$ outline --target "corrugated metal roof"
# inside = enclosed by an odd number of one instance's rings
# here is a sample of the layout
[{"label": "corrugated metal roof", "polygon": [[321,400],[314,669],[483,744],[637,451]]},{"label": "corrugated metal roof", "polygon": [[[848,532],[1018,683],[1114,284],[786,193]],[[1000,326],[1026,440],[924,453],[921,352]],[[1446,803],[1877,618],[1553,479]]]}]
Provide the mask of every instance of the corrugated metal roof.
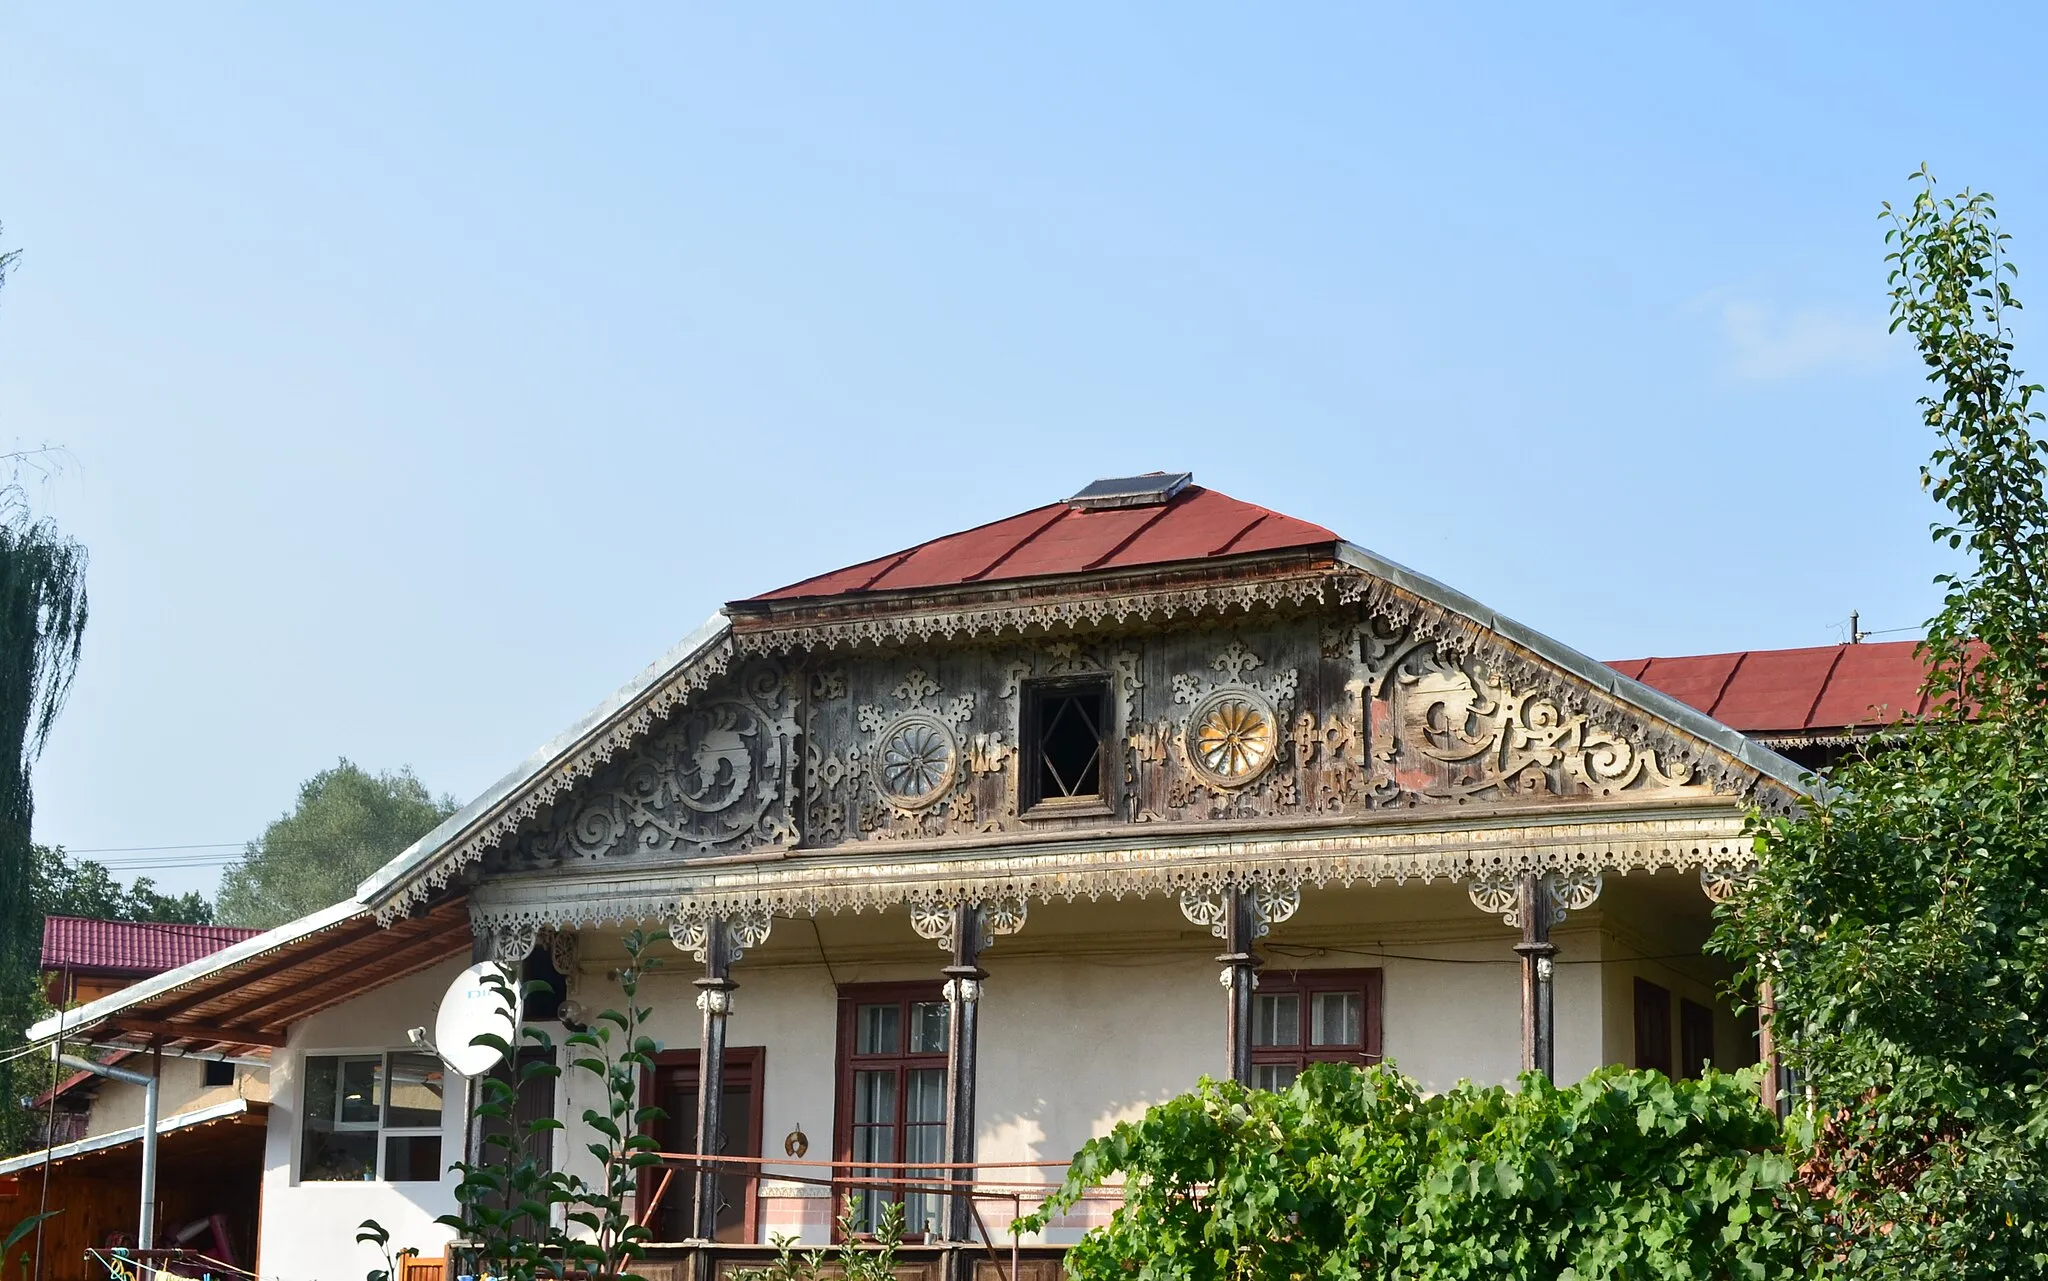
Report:
[{"label": "corrugated metal roof", "polygon": [[1092,509],[1059,502],[916,545],[903,551],[816,576],[750,599],[763,601],[836,596],[850,593],[939,588],[1336,544],[1340,537],[1328,529],[1190,483],[1162,504]]},{"label": "corrugated metal roof", "polygon": [[68,969],[123,975],[152,975],[175,969],[263,932],[253,928],[129,922],[60,916],[45,918],[40,967],[47,970]]},{"label": "corrugated metal roof", "polygon": [[1904,641],[1627,660],[1609,664],[1625,674],[1692,706],[1735,729],[1750,733],[1785,733],[1890,724],[1926,710],[1921,690],[1927,667],[1914,653],[1918,641]]}]

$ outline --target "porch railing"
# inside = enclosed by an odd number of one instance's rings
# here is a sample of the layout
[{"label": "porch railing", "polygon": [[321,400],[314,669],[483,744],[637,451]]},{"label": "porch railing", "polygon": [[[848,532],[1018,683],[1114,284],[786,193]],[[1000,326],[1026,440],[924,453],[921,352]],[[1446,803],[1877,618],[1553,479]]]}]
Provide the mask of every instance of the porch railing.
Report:
[{"label": "porch railing", "polygon": [[[1009,1265],[1005,1281],[1017,1281],[1022,1235],[1015,1229],[1027,1199],[1035,1205],[1060,1186],[1062,1181],[1016,1177],[975,1178],[985,1171],[1066,1171],[1070,1161],[973,1162],[969,1163],[863,1160],[825,1161],[718,1154],[655,1152],[662,1173],[645,1206],[636,1207],[635,1222],[644,1226],[653,1221],[677,1174],[747,1172],[747,1196],[756,1197],[761,1179],[830,1188],[835,1204],[846,1195],[861,1191],[966,1199],[983,1246],[1000,1267],[1001,1259],[980,1205],[985,1201],[1010,1202]],[[1084,1193],[1083,1201],[1122,1201],[1122,1188],[1114,1185]]]}]

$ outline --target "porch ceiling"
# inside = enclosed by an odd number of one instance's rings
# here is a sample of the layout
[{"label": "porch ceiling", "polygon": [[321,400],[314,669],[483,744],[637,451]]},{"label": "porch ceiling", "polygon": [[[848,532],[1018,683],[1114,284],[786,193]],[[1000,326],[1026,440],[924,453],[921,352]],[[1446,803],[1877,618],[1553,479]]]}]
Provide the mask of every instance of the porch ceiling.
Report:
[{"label": "porch ceiling", "polygon": [[379,927],[373,914],[365,909],[321,929],[304,933],[168,988],[153,990],[146,984],[80,1008],[77,1022],[67,1021],[65,1034],[101,1045],[140,1048],[153,1044],[175,1051],[234,1050],[261,1055],[282,1046],[291,1023],[470,950],[471,935],[465,898],[445,900],[424,913]]}]

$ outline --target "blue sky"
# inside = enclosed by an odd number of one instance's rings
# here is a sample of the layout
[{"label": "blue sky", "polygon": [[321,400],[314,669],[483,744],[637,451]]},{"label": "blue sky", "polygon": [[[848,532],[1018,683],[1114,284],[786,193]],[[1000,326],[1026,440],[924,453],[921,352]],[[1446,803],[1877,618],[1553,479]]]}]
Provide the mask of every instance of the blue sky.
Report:
[{"label": "blue sky", "polygon": [[[1093,477],[1161,468],[1327,526],[1601,658],[1837,642],[1852,607],[1876,629],[1918,624],[1934,607],[1913,354],[1886,337],[1878,201],[1907,197],[1913,167],[1998,193],[2019,260],[2048,272],[2041,20],[2021,9],[1948,28],[1927,5],[1641,7],[784,5],[667,7],[9,6],[0,17],[0,243],[27,251],[0,300],[0,442],[62,444],[73,460],[37,497],[91,551],[93,616],[77,690],[38,773],[38,836],[79,849],[241,842],[289,805],[300,780],[344,754],[371,768],[410,764],[436,790],[474,793],[729,599],[1063,496]],[[177,887],[210,888],[228,849],[109,856]]]}]

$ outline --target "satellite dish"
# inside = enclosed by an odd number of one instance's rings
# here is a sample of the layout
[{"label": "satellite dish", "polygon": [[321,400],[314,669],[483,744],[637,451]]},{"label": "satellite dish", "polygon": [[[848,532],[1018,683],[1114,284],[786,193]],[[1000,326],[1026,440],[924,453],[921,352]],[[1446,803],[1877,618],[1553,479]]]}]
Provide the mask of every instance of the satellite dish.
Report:
[{"label": "satellite dish", "polygon": [[516,1034],[516,989],[506,969],[487,960],[468,967],[452,981],[440,1003],[436,1019],[434,1040],[437,1053],[452,1071],[469,1078],[489,1072],[501,1062],[503,1055],[495,1046],[474,1043],[480,1035],[495,1034],[511,1044]]}]

